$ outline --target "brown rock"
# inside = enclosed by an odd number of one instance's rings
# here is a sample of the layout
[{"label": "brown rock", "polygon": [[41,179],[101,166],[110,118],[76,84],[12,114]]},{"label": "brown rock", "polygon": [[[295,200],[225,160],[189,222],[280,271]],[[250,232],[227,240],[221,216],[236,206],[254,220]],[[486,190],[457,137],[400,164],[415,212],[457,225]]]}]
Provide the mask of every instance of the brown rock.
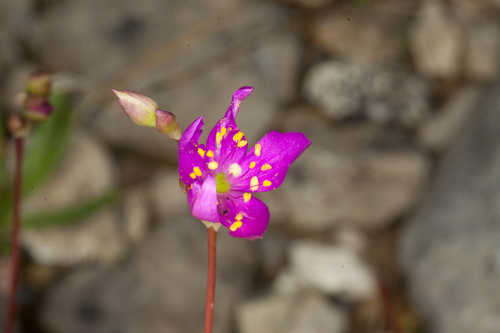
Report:
[{"label": "brown rock", "polygon": [[[365,64],[382,63],[393,63],[401,59],[404,53],[404,31],[408,25],[409,19],[415,11],[415,3],[411,1],[393,0],[389,1],[372,1],[359,5],[347,2],[342,6],[338,6],[326,12],[321,12],[313,24],[312,31],[312,38],[317,45],[334,56],[339,55],[352,61]],[[399,29],[394,29],[395,25]]]},{"label": "brown rock", "polygon": [[412,29],[411,46],[417,68],[422,74],[432,77],[451,78],[455,78],[460,75],[461,69],[462,54],[464,47],[463,32],[459,22],[454,17],[450,8],[447,8],[442,1],[437,1],[431,0],[423,2]]}]

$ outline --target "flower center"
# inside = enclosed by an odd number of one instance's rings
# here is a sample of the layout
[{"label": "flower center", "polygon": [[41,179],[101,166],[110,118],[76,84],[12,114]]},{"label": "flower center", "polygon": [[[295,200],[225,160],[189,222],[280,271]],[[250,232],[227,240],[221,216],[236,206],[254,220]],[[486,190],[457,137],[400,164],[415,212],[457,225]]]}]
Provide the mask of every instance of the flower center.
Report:
[{"label": "flower center", "polygon": [[226,176],[224,173],[220,173],[215,176],[216,186],[216,192],[219,193],[225,193],[229,191],[230,189],[230,185],[228,181],[226,180]]}]

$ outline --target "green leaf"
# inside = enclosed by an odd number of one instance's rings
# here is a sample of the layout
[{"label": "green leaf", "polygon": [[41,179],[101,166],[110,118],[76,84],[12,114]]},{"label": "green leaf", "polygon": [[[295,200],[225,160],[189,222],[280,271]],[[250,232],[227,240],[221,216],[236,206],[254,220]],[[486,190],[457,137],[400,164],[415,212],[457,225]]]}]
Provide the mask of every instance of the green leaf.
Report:
[{"label": "green leaf", "polygon": [[119,197],[119,191],[113,190],[84,202],[80,203],[54,211],[39,212],[25,217],[22,222],[24,228],[41,228],[55,226],[60,226],[69,225],[87,219],[105,207],[115,202]]},{"label": "green leaf", "polygon": [[23,165],[23,195],[29,195],[40,185],[46,180],[61,160],[69,143],[72,125],[73,113],[71,108],[70,99],[67,94],[60,94],[54,93],[51,97],[51,103],[54,107],[54,111],[46,122],[42,123],[34,134],[29,140],[29,144],[27,148]]},{"label": "green leaf", "polygon": [[[113,204],[121,196],[117,190],[112,190],[101,195],[84,202],[57,210],[34,213],[25,217],[22,222],[22,227],[25,229],[45,228],[55,226],[64,226],[80,222],[88,218],[97,213],[102,209],[109,205]],[[10,229],[10,224],[4,224],[0,230],[0,253],[6,253],[9,247]]]},{"label": "green leaf", "polygon": [[[33,135],[28,140],[28,144],[25,150],[23,164],[23,197],[32,194],[36,189],[40,185],[48,178],[60,162],[69,143],[72,126],[73,112],[68,94],[60,93],[53,93],[51,97],[51,102],[54,108],[53,112],[47,121],[39,125]],[[7,223],[11,214],[12,200],[12,181],[8,180],[4,185],[0,184],[0,225]]]}]

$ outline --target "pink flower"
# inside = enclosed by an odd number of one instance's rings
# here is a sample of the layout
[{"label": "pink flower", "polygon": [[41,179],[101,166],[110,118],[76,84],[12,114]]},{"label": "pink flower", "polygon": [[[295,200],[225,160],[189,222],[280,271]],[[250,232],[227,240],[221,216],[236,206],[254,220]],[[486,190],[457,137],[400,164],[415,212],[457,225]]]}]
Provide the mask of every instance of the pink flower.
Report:
[{"label": "pink flower", "polygon": [[112,89],[113,92],[117,97],[121,107],[128,117],[137,125],[149,127],[155,127],[160,132],[166,134],[171,138],[175,140],[179,139],[181,133],[180,128],[173,113],[159,109],[157,103],[149,97],[129,91],[123,91]]},{"label": "pink flower", "polygon": [[253,87],[242,87],[233,94],[231,104],[224,116],[209,133],[206,144],[198,144],[203,126],[203,115],[195,120],[183,133],[178,143],[179,171],[181,181],[186,185],[188,201],[193,216],[204,221],[219,223],[229,229],[230,236],[253,239],[262,237],[269,223],[269,211],[266,205],[254,195],[258,193],[274,190],[281,185],[286,175],[288,168],[311,143],[303,133],[282,133],[273,131],[266,134],[249,151],[247,140],[235,121],[241,101],[253,91]]}]

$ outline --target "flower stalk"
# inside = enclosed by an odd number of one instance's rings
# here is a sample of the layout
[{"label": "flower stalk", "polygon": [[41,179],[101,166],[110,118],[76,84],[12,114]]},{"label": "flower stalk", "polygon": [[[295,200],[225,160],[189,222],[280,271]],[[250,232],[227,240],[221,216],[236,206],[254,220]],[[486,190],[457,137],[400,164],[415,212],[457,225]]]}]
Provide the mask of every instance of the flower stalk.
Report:
[{"label": "flower stalk", "polygon": [[213,323],[213,318],[215,295],[216,273],[216,247],[217,231],[212,227],[208,227],[207,230],[208,257],[207,283],[206,294],[205,321],[205,326],[204,333],[212,333]]},{"label": "flower stalk", "polygon": [[22,179],[25,138],[30,132],[33,125],[47,120],[52,112],[53,108],[49,101],[51,89],[51,79],[50,75],[44,72],[35,72],[30,75],[28,79],[25,91],[19,94],[19,100],[22,110],[10,116],[7,122],[7,128],[15,143],[15,169],[13,195],[13,218],[11,235],[10,256],[10,274],[8,303],[7,314],[4,323],[4,333],[12,333],[15,329],[17,306],[16,299],[19,282],[20,260],[21,253],[20,246],[21,222]]},{"label": "flower stalk", "polygon": [[16,310],[17,306],[16,302],[17,288],[19,281],[20,253],[20,243],[21,215],[22,180],[22,170],[24,147],[24,138],[22,137],[15,138],[16,162],[15,169],[13,211],[13,223],[11,241],[10,281],[9,284],[9,294],[7,318],[6,317],[4,332],[7,333],[12,333],[14,329],[16,318]]}]

